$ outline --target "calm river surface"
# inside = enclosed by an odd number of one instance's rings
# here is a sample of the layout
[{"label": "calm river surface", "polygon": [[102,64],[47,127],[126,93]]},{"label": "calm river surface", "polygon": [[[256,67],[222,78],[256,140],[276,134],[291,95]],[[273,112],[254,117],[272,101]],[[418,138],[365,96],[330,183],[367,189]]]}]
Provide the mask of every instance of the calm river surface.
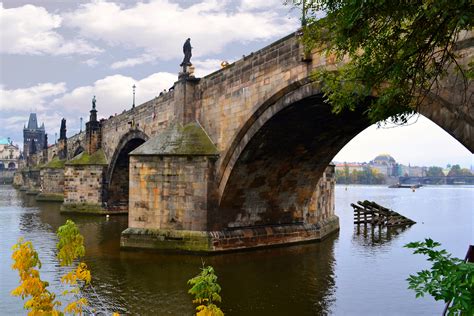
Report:
[{"label": "calm river surface", "polygon": [[[341,231],[318,243],[206,257],[123,251],[119,249],[120,232],[127,227],[127,217],[110,217],[72,216],[86,239],[87,261],[92,271],[94,289],[85,293],[93,305],[109,314],[113,311],[133,315],[192,315],[193,309],[186,281],[199,272],[202,260],[215,267],[222,287],[222,310],[229,315],[440,315],[444,305],[429,298],[415,299],[415,294],[407,289],[406,279],[409,274],[428,267],[424,258],[403,247],[406,243],[429,237],[441,242],[446,249],[458,257],[464,257],[468,244],[474,241],[474,187],[442,186],[424,187],[414,192],[408,189],[391,189],[380,186],[347,186],[336,186],[336,212],[340,218]],[[10,267],[11,246],[22,236],[34,243],[43,264],[41,271],[43,279],[50,281],[52,290],[58,291],[58,279],[62,272],[55,262],[55,230],[66,221],[66,217],[59,214],[59,204],[39,203],[8,186],[0,186],[0,315],[25,315],[22,300],[10,296],[9,292],[18,285],[18,276]],[[415,220],[417,224],[403,231],[394,232],[388,236],[384,230],[381,235],[361,230],[359,234],[352,222],[352,210],[350,203],[365,199],[373,200]]]}]

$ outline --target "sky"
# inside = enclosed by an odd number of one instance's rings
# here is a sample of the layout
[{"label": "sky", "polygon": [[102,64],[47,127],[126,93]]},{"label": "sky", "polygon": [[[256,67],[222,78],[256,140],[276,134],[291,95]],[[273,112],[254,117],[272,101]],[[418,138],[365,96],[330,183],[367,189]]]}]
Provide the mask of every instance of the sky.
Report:
[{"label": "sky", "polygon": [[[36,0],[3,0],[0,5],[0,137],[11,137],[15,143],[22,144],[22,131],[30,112],[37,112],[38,122],[44,122],[50,143],[59,132],[61,118],[67,118],[68,136],[77,133],[88,117],[92,97],[96,94],[98,114],[104,118],[130,108],[132,103],[132,86],[136,84],[136,105],[155,97],[164,89],[171,87],[176,80],[182,58],[182,44],[190,36],[193,48],[192,60],[198,78],[219,69],[221,61],[232,62],[277,40],[296,30],[300,24],[298,9],[283,4],[281,0],[192,0],[173,1],[169,0],[127,1],[96,0],[90,1]],[[381,153],[390,153],[398,162],[415,165],[435,165],[458,164],[468,168],[474,165],[473,156],[466,148],[428,119],[420,117],[410,126],[391,128],[377,128],[372,126],[353,139],[334,159],[338,161],[369,161]]]}]

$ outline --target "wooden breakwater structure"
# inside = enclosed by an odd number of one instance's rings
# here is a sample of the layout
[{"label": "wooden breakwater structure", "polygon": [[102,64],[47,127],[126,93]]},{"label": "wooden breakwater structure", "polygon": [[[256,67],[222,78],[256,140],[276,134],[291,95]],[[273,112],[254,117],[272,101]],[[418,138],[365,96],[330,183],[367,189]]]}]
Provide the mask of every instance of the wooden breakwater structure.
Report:
[{"label": "wooden breakwater structure", "polygon": [[394,211],[384,207],[374,202],[369,201],[365,200],[366,201],[358,201],[357,204],[352,203],[351,205],[354,210],[354,224],[369,224],[389,227],[406,226],[410,226],[416,223],[416,222]]}]

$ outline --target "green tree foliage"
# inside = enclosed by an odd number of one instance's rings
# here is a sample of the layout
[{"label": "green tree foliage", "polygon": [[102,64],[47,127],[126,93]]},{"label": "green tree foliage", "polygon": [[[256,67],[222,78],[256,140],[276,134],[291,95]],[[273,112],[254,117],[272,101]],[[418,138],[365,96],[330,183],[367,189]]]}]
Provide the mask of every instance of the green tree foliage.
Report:
[{"label": "green tree foliage", "polygon": [[386,180],[384,175],[371,168],[365,168],[362,171],[354,170],[350,173],[348,168],[346,168],[342,171],[336,170],[335,176],[336,174],[336,182],[339,184],[385,184]]},{"label": "green tree foliage", "polygon": [[457,164],[452,166],[448,174],[448,176],[471,176],[472,174],[470,170],[465,168],[462,168]]},{"label": "green tree foliage", "polygon": [[213,266],[208,266],[201,269],[201,273],[189,280],[188,283],[193,287],[187,292],[195,297],[192,303],[199,304],[196,308],[197,311],[196,316],[222,316],[224,315],[220,308],[214,303],[221,302],[221,296],[219,295],[221,288],[217,282],[217,278]]},{"label": "green tree foliage", "polygon": [[[13,247],[13,251],[12,258],[14,262],[12,268],[18,271],[20,278],[20,285],[12,291],[12,295],[19,296],[23,299],[31,297],[24,305],[25,309],[29,310],[28,315],[47,315],[82,314],[84,308],[87,304],[87,300],[81,297],[71,302],[61,312],[58,308],[62,303],[56,299],[56,295],[48,290],[49,283],[41,280],[39,271],[41,264],[38,255],[31,242],[21,239]],[[57,234],[59,241],[57,245],[58,253],[57,257],[61,266],[71,266],[75,260],[83,257],[85,253],[85,249],[83,243],[83,238],[74,222],[67,220],[66,224],[59,228]],[[65,290],[62,294],[65,296],[70,294],[74,295],[78,294],[80,290],[79,285],[83,286],[89,284],[91,280],[91,275],[85,263],[80,262],[77,266],[61,277],[62,284],[68,284],[72,289]]]},{"label": "green tree foliage", "polygon": [[426,176],[433,177],[444,177],[443,169],[440,167],[434,166],[432,166],[428,168],[426,172]]},{"label": "green tree foliage", "polygon": [[[307,25],[303,27],[303,39],[307,53],[313,49],[325,49],[328,54],[333,55],[340,60],[349,57],[350,62],[334,71],[317,71],[315,78],[324,82],[323,91],[333,107],[333,112],[338,113],[346,109],[353,109],[360,104],[368,104],[367,114],[373,123],[383,121],[390,117],[394,122],[405,123],[431,89],[446,72],[449,67],[453,65],[463,74],[464,82],[467,88],[468,78],[473,71],[471,62],[468,69],[462,69],[456,65],[454,45],[461,30],[471,30],[474,24],[474,6],[472,0],[429,0],[407,1],[353,0],[293,0],[293,4],[304,8],[304,17]],[[378,98],[369,98],[375,94]],[[320,18],[322,12],[326,15]]]},{"label": "green tree foliage", "polygon": [[436,250],[441,244],[426,238],[424,242],[413,242],[404,246],[408,248],[415,249],[414,254],[422,254],[427,256],[429,261],[433,263],[430,270],[423,270],[414,275],[410,275],[407,280],[409,283],[409,289],[413,289],[416,293],[416,297],[424,296],[427,293],[434,297],[435,300],[443,300],[445,303],[452,302],[447,315],[474,315],[474,263],[467,263],[460,259],[454,258],[444,250]]}]

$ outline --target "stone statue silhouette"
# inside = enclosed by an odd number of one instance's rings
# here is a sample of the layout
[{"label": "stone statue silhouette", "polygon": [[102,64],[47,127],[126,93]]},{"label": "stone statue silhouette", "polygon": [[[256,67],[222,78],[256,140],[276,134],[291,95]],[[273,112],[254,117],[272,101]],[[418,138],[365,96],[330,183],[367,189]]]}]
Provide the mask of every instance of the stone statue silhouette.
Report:
[{"label": "stone statue silhouette", "polygon": [[95,110],[96,108],[96,97],[94,94],[92,101],[92,109]]},{"label": "stone statue silhouette", "polygon": [[66,139],[66,119],[64,118],[63,117],[61,121],[60,132],[60,138],[58,139]]},{"label": "stone statue silhouette", "polygon": [[192,49],[190,41],[190,38],[188,38],[185,42],[183,46],[183,50],[184,56],[182,63],[181,62],[180,66],[184,67],[185,70],[187,66],[191,66],[192,65],[190,61],[192,54]]}]

